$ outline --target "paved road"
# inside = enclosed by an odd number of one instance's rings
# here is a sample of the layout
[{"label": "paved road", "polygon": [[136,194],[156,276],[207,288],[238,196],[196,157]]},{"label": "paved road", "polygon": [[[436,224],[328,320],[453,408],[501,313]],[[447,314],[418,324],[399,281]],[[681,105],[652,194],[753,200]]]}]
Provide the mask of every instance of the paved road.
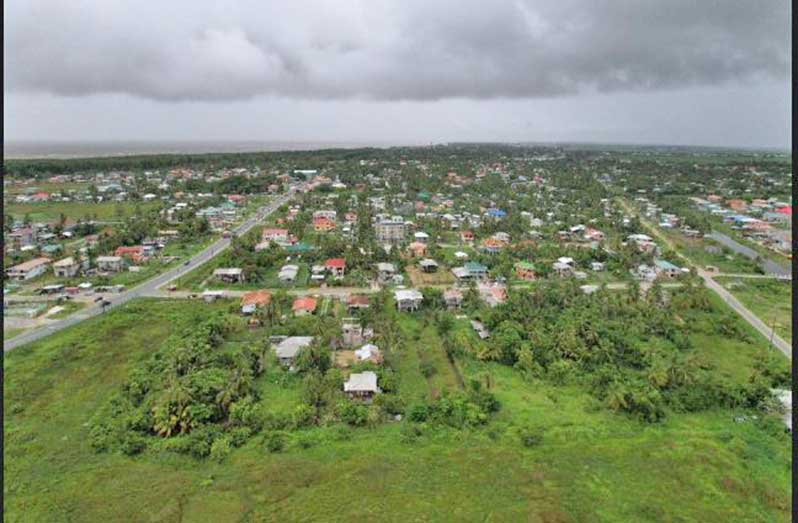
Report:
[{"label": "paved road", "polygon": [[682,259],[690,265],[696,267],[698,275],[704,280],[706,286],[718,294],[728,305],[766,338],[771,341],[773,345],[791,360],[792,354],[792,346],[777,334],[722,286],[713,279],[713,275],[700,268],[685,255],[680,252],[656,227],[633,210],[625,200],[621,199],[621,203],[626,211],[637,215],[643,225],[652,235],[665,243]]},{"label": "paved road", "polygon": [[768,258],[761,257],[758,252],[751,248],[738,242],[732,238],[725,234],[717,232],[712,232],[706,236],[727,247],[733,251],[746,257],[752,260],[761,259],[760,266],[767,273],[782,276],[791,276],[791,268],[786,267]]},{"label": "paved road", "polygon": [[715,277],[740,278],[743,279],[766,279],[782,281],[792,281],[792,275],[760,274],[732,273],[713,273],[712,276]]},{"label": "paved road", "polygon": [[[231,239],[222,238],[188,260],[188,264],[181,265],[157,276],[128,291],[115,295],[104,295],[110,303],[105,309],[114,308],[138,297],[151,295],[164,285],[180,277],[212,259],[230,245]],[[104,309],[97,305],[93,305],[66,318],[21,334],[4,342],[4,351],[8,351],[20,346],[40,339],[76,324],[86,319],[102,313]],[[257,213],[245,221],[233,231],[236,236],[247,232],[282,205],[289,201],[295,195],[293,190],[259,209]]]}]

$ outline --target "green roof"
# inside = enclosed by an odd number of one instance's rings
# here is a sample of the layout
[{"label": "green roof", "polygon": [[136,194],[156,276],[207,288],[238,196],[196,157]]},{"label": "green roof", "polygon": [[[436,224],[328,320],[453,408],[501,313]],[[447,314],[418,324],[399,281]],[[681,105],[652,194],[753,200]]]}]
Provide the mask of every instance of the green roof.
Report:
[{"label": "green roof", "polygon": [[521,269],[526,270],[530,270],[534,271],[535,270],[535,266],[533,263],[524,261],[520,261],[515,264],[515,267]]},{"label": "green roof", "polygon": [[313,250],[313,246],[310,245],[304,242],[299,242],[292,245],[287,246],[286,249],[289,252],[294,252],[292,253],[301,252],[307,252]]},{"label": "green roof", "polygon": [[471,272],[487,272],[488,268],[485,266],[477,262],[470,261],[464,264],[464,268]]}]

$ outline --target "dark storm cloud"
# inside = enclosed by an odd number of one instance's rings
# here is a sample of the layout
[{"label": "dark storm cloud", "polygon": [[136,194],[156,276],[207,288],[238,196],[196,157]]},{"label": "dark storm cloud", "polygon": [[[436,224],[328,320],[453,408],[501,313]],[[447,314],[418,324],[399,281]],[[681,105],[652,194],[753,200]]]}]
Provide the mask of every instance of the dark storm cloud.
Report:
[{"label": "dark storm cloud", "polygon": [[179,0],[159,2],[13,0],[6,2],[5,68],[7,89],[75,96],[103,93],[124,93],[156,100],[239,100],[264,95],[311,99],[433,100],[443,98],[534,98],[586,92],[641,91],[717,84],[752,79],[788,77],[790,3],[722,0],[618,1],[594,0],[536,1],[317,1],[273,3],[261,2],[209,3]]}]

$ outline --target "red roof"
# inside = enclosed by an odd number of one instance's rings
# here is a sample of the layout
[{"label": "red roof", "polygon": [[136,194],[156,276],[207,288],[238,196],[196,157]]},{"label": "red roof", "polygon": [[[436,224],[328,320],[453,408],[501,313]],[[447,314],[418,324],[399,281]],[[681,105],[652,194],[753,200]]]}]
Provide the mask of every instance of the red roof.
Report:
[{"label": "red roof", "polygon": [[313,312],[316,309],[317,303],[316,299],[309,297],[304,297],[302,298],[297,298],[293,303],[292,310],[295,312],[302,310],[305,310],[309,312]]},{"label": "red roof", "polygon": [[135,255],[140,255],[142,252],[142,246],[121,246],[116,249],[115,254],[116,256]]},{"label": "red roof", "polygon": [[791,215],[792,213],[792,206],[786,206],[777,209],[777,212],[782,214]]},{"label": "red roof", "polygon": [[346,262],[344,258],[334,258],[326,260],[325,267],[331,268],[344,269],[346,265]]}]

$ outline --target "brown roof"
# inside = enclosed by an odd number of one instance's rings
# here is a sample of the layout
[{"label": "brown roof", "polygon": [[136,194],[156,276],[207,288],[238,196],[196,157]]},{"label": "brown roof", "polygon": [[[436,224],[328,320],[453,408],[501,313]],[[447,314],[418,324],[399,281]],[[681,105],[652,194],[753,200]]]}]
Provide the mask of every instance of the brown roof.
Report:
[{"label": "brown roof", "polygon": [[347,304],[350,306],[368,306],[370,303],[369,297],[366,295],[353,294],[348,297]]},{"label": "brown roof", "polygon": [[271,300],[271,292],[267,290],[257,290],[259,291],[250,292],[243,295],[241,304],[242,306],[251,305],[268,305]]}]

